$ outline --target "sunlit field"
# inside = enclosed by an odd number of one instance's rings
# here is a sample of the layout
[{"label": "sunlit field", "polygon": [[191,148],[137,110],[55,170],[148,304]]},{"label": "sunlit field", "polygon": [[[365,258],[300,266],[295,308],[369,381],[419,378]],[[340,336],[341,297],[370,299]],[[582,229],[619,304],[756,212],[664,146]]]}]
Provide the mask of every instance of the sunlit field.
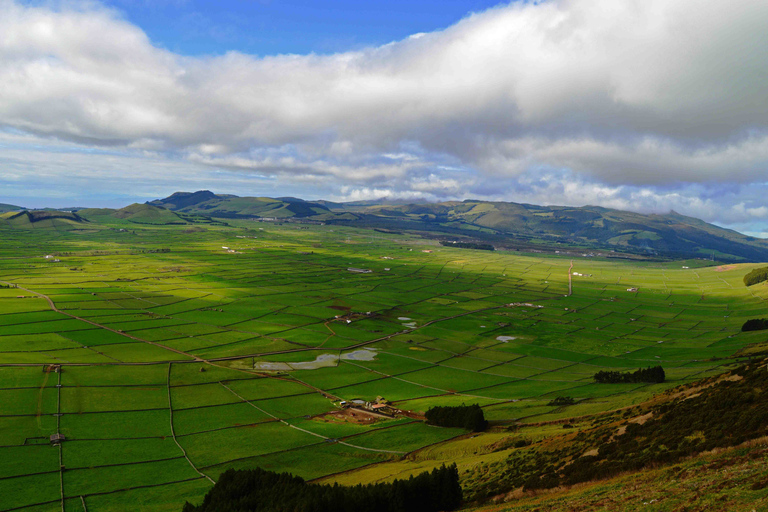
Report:
[{"label": "sunlit field", "polygon": [[[34,230],[0,226],[0,322],[0,510],[179,510],[185,500],[198,501],[225,469],[257,466],[316,479],[399,458],[409,453],[465,434],[463,430],[427,426],[417,417],[432,406],[478,403],[493,424],[529,423],[579,416],[634,405],[665,389],[718,372],[740,359],[728,358],[764,335],[739,332],[745,320],[764,313],[765,284],[746,289],[741,277],[757,264],[718,266],[706,261],[651,262],[448,248],[416,237],[326,225],[233,221],[227,226],[158,226],[118,223],[73,230],[67,225]],[[414,414],[363,422],[332,414],[343,400],[373,401],[379,396]],[[594,384],[592,377],[599,370],[627,370],[662,365],[668,378],[664,384]],[[547,404],[557,396],[573,397],[577,404],[564,408]],[[65,438],[54,447],[50,438],[57,433]],[[567,293],[572,260],[572,295]]]}]

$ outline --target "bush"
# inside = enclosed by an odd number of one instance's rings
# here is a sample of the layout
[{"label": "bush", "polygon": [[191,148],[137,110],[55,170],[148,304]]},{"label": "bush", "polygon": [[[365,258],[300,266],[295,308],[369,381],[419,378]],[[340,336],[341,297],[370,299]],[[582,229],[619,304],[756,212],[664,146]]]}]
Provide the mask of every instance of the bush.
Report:
[{"label": "bush", "polygon": [[768,319],[750,319],[745,322],[740,330],[743,332],[762,330],[768,329]]},{"label": "bush", "polygon": [[764,267],[753,270],[744,276],[743,281],[746,286],[751,286],[758,283],[768,280],[768,267]]}]

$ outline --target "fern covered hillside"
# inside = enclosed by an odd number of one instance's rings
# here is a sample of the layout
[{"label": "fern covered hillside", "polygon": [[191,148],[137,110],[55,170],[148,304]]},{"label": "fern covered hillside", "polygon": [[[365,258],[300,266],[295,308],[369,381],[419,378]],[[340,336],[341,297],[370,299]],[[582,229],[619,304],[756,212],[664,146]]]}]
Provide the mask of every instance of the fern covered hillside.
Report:
[{"label": "fern covered hillside", "polygon": [[547,490],[529,491],[519,491],[495,498],[491,504],[465,509],[472,512],[515,512],[519,511],[558,512],[591,511],[632,511],[636,510],[660,512],[693,511],[703,512],[714,511],[743,512],[754,512],[768,509],[768,465],[764,462],[768,456],[768,442],[761,440],[734,448],[710,452],[699,457],[684,460],[675,464],[622,475],[605,480]]}]

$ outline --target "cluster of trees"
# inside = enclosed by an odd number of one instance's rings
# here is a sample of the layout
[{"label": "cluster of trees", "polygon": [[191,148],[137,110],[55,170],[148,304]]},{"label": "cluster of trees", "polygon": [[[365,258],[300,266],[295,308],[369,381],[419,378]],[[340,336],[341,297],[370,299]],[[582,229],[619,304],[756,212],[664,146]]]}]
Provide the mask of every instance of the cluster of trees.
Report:
[{"label": "cluster of trees", "polygon": [[485,420],[483,411],[477,403],[472,405],[431,407],[425,415],[428,424],[446,427],[458,427],[477,432],[485,430],[489,423]]},{"label": "cluster of trees", "polygon": [[385,483],[344,487],[337,484],[332,486],[306,483],[302,478],[286,473],[276,473],[258,468],[250,470],[229,470],[222,474],[216,484],[206,495],[201,505],[195,506],[187,502],[181,511],[186,512],[357,512],[361,511],[380,512],[434,512],[455,510],[461,504],[462,496],[457,467],[453,465],[437,468],[406,480],[396,480],[390,483]]},{"label": "cluster of trees", "polygon": [[768,267],[761,267],[753,270],[744,276],[743,281],[746,286],[751,286],[758,283],[768,280]]},{"label": "cluster of trees", "polygon": [[493,251],[496,249],[493,245],[485,243],[465,242],[455,242],[441,241],[440,244],[444,246],[453,247],[472,249]]},{"label": "cluster of trees", "polygon": [[559,396],[552,400],[547,404],[550,406],[560,406],[573,405],[576,403],[575,399],[569,396]]},{"label": "cluster of trees", "polygon": [[743,325],[741,329],[742,332],[762,330],[768,329],[768,319],[751,319],[746,321]]},{"label": "cluster of trees", "polygon": [[639,370],[632,372],[606,371],[601,371],[596,373],[592,378],[598,383],[663,383],[665,380],[665,372],[661,366],[637,369]]}]

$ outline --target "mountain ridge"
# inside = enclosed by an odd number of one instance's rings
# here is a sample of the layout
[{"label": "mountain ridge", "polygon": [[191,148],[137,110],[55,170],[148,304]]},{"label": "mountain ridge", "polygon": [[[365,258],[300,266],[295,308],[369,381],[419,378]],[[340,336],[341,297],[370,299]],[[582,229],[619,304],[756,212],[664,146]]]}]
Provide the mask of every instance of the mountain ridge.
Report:
[{"label": "mountain ridge", "polygon": [[183,213],[228,218],[262,218],[290,221],[313,221],[398,231],[407,230],[443,240],[480,241],[511,249],[556,251],[561,247],[624,253],[653,257],[680,257],[717,258],[724,261],[768,261],[768,241],[751,237],[673,211],[663,214],[644,214],[596,206],[542,206],[533,204],[467,199],[460,201],[426,202],[380,199],[371,201],[335,202],[322,200],[310,201],[292,197],[270,198],[221,195],[205,190],[194,192],[177,192],[168,197],[146,203]]}]

